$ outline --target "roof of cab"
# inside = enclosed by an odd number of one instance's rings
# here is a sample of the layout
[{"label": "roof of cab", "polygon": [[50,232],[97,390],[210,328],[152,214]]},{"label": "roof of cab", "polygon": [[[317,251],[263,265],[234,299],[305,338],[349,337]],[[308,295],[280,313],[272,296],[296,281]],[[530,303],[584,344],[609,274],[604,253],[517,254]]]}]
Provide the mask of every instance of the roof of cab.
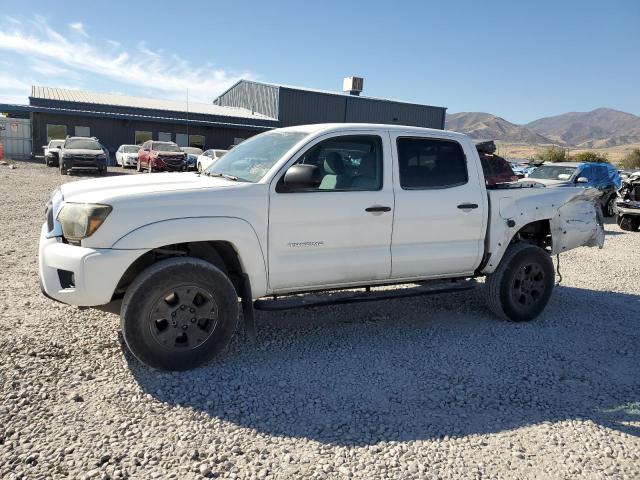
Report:
[{"label": "roof of cab", "polygon": [[383,124],[361,123],[326,123],[324,124],[315,124],[294,126],[277,129],[277,131],[294,131],[312,133],[318,133],[323,132],[327,133],[335,131],[354,130],[375,130],[401,132],[428,133],[439,135],[446,134],[447,137],[469,138],[464,134],[447,130],[444,130],[411,126]]}]

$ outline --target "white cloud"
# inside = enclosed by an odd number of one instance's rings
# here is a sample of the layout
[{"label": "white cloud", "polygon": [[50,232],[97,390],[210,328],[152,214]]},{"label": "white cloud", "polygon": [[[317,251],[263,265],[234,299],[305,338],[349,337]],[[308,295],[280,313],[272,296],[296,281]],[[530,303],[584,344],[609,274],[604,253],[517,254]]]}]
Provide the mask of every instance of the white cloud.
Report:
[{"label": "white cloud", "polygon": [[30,83],[19,80],[13,76],[0,72],[0,103],[23,104],[30,93]]},{"label": "white cloud", "polygon": [[69,78],[72,77],[77,77],[77,73],[63,67],[61,67],[49,61],[45,61],[38,59],[33,59],[31,62],[30,68],[35,72],[43,75]]},{"label": "white cloud", "polygon": [[[90,38],[81,41],[71,40],[49,26],[45,19],[38,17],[33,21],[23,22],[19,29],[10,20],[0,27],[0,49],[14,53],[31,62],[32,68],[43,75],[48,69],[48,76],[54,73],[58,77],[66,77],[69,81],[76,82],[78,78],[86,78],[88,74],[122,84],[127,84],[139,91],[147,91],[153,95],[169,98],[183,99],[188,88],[191,100],[209,103],[216,96],[241,78],[255,78],[250,72],[232,73],[208,64],[196,67],[189,62],[175,55],[168,54],[160,50],[154,50],[142,43],[132,50],[127,50],[115,41],[98,42]],[[69,24],[76,31],[84,30],[83,24]],[[53,86],[58,86],[60,81],[56,80]],[[74,25],[81,25],[77,29]],[[91,88],[91,84],[84,88]]]},{"label": "white cloud", "polygon": [[83,36],[88,38],[89,36],[86,31],[85,32],[84,26],[81,22],[78,22],[74,23],[70,23],[68,26],[75,31],[79,33]]}]

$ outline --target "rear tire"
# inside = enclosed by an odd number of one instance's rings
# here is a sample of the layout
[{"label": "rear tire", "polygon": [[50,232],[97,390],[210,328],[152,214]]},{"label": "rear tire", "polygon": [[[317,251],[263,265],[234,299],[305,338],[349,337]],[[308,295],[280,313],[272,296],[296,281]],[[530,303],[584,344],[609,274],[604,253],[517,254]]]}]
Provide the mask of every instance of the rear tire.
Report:
[{"label": "rear tire", "polygon": [[498,267],[492,274],[488,275],[485,284],[485,293],[488,306],[492,312],[502,319],[517,322],[530,321],[537,317],[547,305],[554,287],[555,277],[555,271],[551,257],[546,251],[536,246],[524,243],[517,243],[508,247]]},{"label": "rear tire", "polygon": [[227,346],[238,326],[238,295],[228,277],[219,269],[206,261],[190,257],[182,257],[163,260],[151,266],[137,277],[127,290],[121,309],[121,323],[124,340],[135,357],[144,364],[157,369],[175,371],[192,369],[211,360]]}]

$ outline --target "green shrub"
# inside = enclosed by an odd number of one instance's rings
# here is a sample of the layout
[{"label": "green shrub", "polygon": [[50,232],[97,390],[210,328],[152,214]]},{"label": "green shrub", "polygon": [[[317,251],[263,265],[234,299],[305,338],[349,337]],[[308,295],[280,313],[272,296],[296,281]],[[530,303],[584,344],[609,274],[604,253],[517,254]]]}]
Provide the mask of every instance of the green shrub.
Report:
[{"label": "green shrub", "polygon": [[537,151],[534,156],[535,160],[546,162],[558,162],[569,161],[566,149],[554,146]]},{"label": "green shrub", "polygon": [[578,162],[586,162],[605,163],[609,161],[606,153],[600,153],[592,151],[585,151],[574,154],[570,156],[569,161]]},{"label": "green shrub", "polygon": [[635,170],[640,169],[640,148],[635,148],[625,156],[622,160],[620,164],[623,169],[630,170]]}]

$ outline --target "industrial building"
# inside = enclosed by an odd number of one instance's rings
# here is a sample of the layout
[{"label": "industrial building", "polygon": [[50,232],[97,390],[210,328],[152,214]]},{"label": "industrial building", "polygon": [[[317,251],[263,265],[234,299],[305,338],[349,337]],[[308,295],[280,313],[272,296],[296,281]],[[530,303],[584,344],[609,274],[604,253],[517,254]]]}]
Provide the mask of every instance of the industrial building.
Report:
[{"label": "industrial building", "polygon": [[[29,119],[29,128],[20,129],[31,136],[10,144],[21,145],[22,151],[13,153],[16,158],[25,155],[30,147],[29,155],[43,154],[42,148],[49,140],[69,135],[97,137],[112,153],[122,144],[139,144],[150,139],[176,142],[179,146],[195,146],[203,149],[216,148],[228,148],[255,134],[274,128],[304,124],[338,122],[360,122],[407,125],[443,129],[444,125],[446,108],[361,96],[362,78],[350,77],[345,79],[344,92],[333,92],[244,80],[238,82],[209,104],[138,97],[37,86],[32,87],[28,105],[0,104],[0,111],[5,117]],[[6,133],[0,130],[0,143]]]}]

